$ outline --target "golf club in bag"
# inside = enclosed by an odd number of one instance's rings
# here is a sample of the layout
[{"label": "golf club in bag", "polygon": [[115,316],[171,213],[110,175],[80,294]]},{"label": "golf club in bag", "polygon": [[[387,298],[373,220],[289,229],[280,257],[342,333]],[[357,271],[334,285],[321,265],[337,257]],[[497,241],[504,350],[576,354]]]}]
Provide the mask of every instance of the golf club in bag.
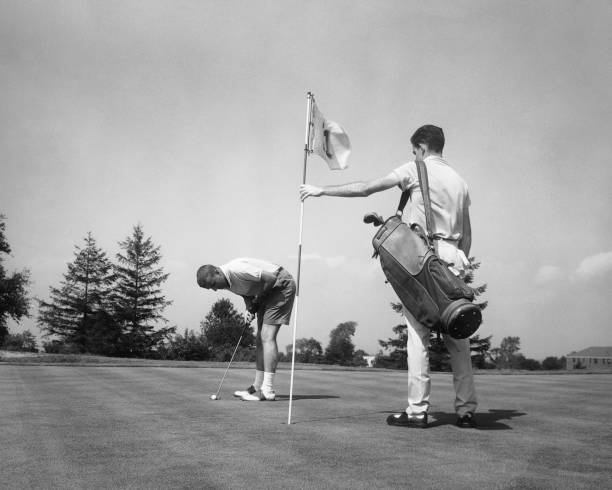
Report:
[{"label": "golf club in bag", "polygon": [[219,393],[227,373],[230,367],[239,346],[245,333],[246,329],[250,327],[251,323],[246,321],[246,315],[245,318],[245,324],[243,328],[239,339],[231,357],[227,366],[216,393],[210,396],[210,400],[219,400]]},{"label": "golf club in bag", "polygon": [[409,226],[402,221],[403,210],[409,197],[408,190],[402,193],[397,213],[385,221],[376,212],[365,215],[363,221],[381,227],[373,238],[374,257],[379,257],[384,274],[405,307],[421,324],[440,333],[459,339],[467,338],[477,330],[483,320],[480,307],[473,303],[475,295],[474,290],[449,270],[448,264],[438,257],[433,228],[433,221],[426,168],[424,162],[417,161],[418,175],[424,202],[427,233],[417,224]]}]

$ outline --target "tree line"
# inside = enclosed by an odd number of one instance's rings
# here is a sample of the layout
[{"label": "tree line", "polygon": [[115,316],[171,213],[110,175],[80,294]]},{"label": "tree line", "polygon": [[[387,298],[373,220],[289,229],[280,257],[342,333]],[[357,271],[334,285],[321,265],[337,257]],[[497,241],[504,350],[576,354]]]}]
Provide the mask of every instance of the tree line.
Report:
[{"label": "tree line", "polygon": [[[86,235],[81,246],[75,246],[74,256],[58,285],[50,287],[48,300],[37,299],[38,309],[37,323],[46,340],[43,344],[44,351],[55,353],[84,353],[124,357],[148,357],[183,360],[229,360],[244,328],[244,334],[236,353],[236,360],[254,361],[255,352],[255,334],[252,328],[245,329],[244,318],[228,299],[216,301],[197,329],[187,329],[178,334],[176,326],[169,327],[162,311],[172,303],[162,293],[162,286],[169,276],[162,268],[160,247],[145,235],[141,225],[136,225],[124,240],[118,243],[119,249],[112,261],[97,244],[91,232]],[[5,236],[6,218],[0,214],[0,346],[6,349],[37,351],[36,338],[28,331],[12,335],[8,330],[8,318],[18,321],[30,315],[30,271],[26,269],[9,274],[4,267],[4,258],[12,252]],[[358,323],[348,320],[332,328],[327,348],[314,338],[296,339],[296,362],[363,366],[367,364],[364,351],[355,347],[352,341]],[[548,357],[542,362],[524,357],[520,352],[520,338],[505,337],[498,348],[491,348],[491,336],[485,338],[475,335],[469,339],[475,368],[540,369],[561,369],[565,367],[565,358]],[[406,369],[406,324],[401,324],[391,328],[395,337],[378,341],[382,348],[374,357],[374,366],[399,369]],[[449,356],[443,343],[433,332],[429,348],[431,370],[450,371]],[[473,260],[465,280],[470,284],[479,265]],[[285,353],[279,353],[280,361],[291,361],[293,345],[288,345]],[[478,296],[487,289],[484,284],[475,288]],[[392,303],[391,307],[401,314],[401,303]],[[479,307],[485,308],[488,303],[482,302]]]},{"label": "tree line", "polygon": [[[503,337],[499,347],[491,348],[492,335],[482,338],[478,335],[473,335],[469,340],[473,368],[481,369],[547,370],[558,370],[566,368],[566,357],[547,356],[542,362],[531,358],[526,358],[520,351],[520,337]],[[407,328],[405,324],[400,324],[393,328],[396,337],[378,341],[384,350],[379,351],[373,366],[397,369],[407,369]],[[442,340],[432,330],[429,346],[429,362],[431,371],[451,372],[450,355]]]}]

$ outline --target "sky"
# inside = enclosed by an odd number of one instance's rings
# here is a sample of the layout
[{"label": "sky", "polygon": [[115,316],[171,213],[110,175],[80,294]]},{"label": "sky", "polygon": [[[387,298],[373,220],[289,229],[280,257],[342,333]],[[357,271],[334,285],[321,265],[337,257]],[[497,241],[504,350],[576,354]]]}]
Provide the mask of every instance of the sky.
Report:
[{"label": "sky", "polygon": [[[326,185],[378,178],[411,159],[410,135],[422,124],[440,125],[446,133],[445,159],[469,182],[473,241],[471,253],[482,263],[474,282],[488,286],[481,336],[491,335],[494,347],[506,336],[520,336],[522,354],[539,360],[592,346],[612,346],[612,230],[609,212],[612,206],[612,4],[608,1],[380,1],[55,1],[1,1],[0,17],[0,213],[6,215],[6,236],[13,251],[6,268],[31,270],[31,297],[47,299],[50,286],[57,286],[89,231],[111,260],[137,224],[161,248],[163,269],[170,275],[162,290],[173,304],[163,312],[170,325],[197,330],[215,300],[227,296],[243,312],[242,300],[228,292],[207,291],[197,287],[194,274],[202,263],[222,264],[238,256],[256,257],[279,263],[296,276],[307,93],[313,92],[321,112],[347,130],[352,146],[348,170],[332,172],[316,155],[307,160],[307,183]],[[341,322],[357,321],[354,345],[374,355],[402,318],[389,307],[396,299],[371,251],[374,228],[362,224],[363,214],[374,210],[387,217],[394,212],[400,192],[392,190],[363,199],[319,198],[305,201],[297,338],[313,337],[326,347],[330,331]],[[12,333],[28,329],[39,336],[34,302],[31,318],[10,326]],[[277,337],[281,350],[292,341],[294,322]]]}]

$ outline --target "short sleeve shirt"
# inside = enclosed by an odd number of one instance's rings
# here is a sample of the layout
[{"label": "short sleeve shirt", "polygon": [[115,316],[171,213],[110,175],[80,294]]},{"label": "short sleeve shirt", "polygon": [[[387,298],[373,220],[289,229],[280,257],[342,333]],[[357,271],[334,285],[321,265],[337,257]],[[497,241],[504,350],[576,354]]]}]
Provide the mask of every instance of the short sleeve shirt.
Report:
[{"label": "short sleeve shirt", "polygon": [[[454,169],[450,167],[442,157],[434,156],[429,156],[424,159],[427,169],[434,226],[434,233],[449,240],[458,240],[464,235],[464,217],[468,216],[470,201],[467,184]],[[409,225],[415,223],[426,229],[423,199],[420,189],[416,163],[412,161],[397,168],[393,171],[399,179],[402,191],[407,190],[411,191],[411,201],[410,208],[406,214]]]},{"label": "short sleeve shirt", "polygon": [[237,258],[219,267],[227,279],[229,286],[229,290],[238,295],[250,297],[258,295],[261,291],[261,275],[262,271],[268,272],[274,274],[280,269],[280,266],[263,260],[250,258]]}]

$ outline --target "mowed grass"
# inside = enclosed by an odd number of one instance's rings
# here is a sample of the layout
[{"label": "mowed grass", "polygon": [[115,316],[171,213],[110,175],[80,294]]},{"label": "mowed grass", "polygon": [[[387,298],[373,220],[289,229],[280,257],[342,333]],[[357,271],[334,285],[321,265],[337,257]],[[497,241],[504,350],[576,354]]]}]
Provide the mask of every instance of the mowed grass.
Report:
[{"label": "mowed grass", "polygon": [[278,402],[243,402],[232,397],[232,390],[250,385],[253,370],[242,365],[230,368],[218,401],[209,398],[217,389],[226,365],[205,368],[165,367],[159,363],[149,366],[0,364],[0,488],[245,488],[418,488],[611,488],[612,425],[610,421],[612,374],[476,376],[479,399],[479,430],[464,430],[454,427],[452,375],[433,374],[431,427],[425,430],[390,427],[384,422],[388,414],[405,409],[406,372],[381,370],[295,370],[292,424],[287,425],[290,372],[285,365],[277,375]]}]

